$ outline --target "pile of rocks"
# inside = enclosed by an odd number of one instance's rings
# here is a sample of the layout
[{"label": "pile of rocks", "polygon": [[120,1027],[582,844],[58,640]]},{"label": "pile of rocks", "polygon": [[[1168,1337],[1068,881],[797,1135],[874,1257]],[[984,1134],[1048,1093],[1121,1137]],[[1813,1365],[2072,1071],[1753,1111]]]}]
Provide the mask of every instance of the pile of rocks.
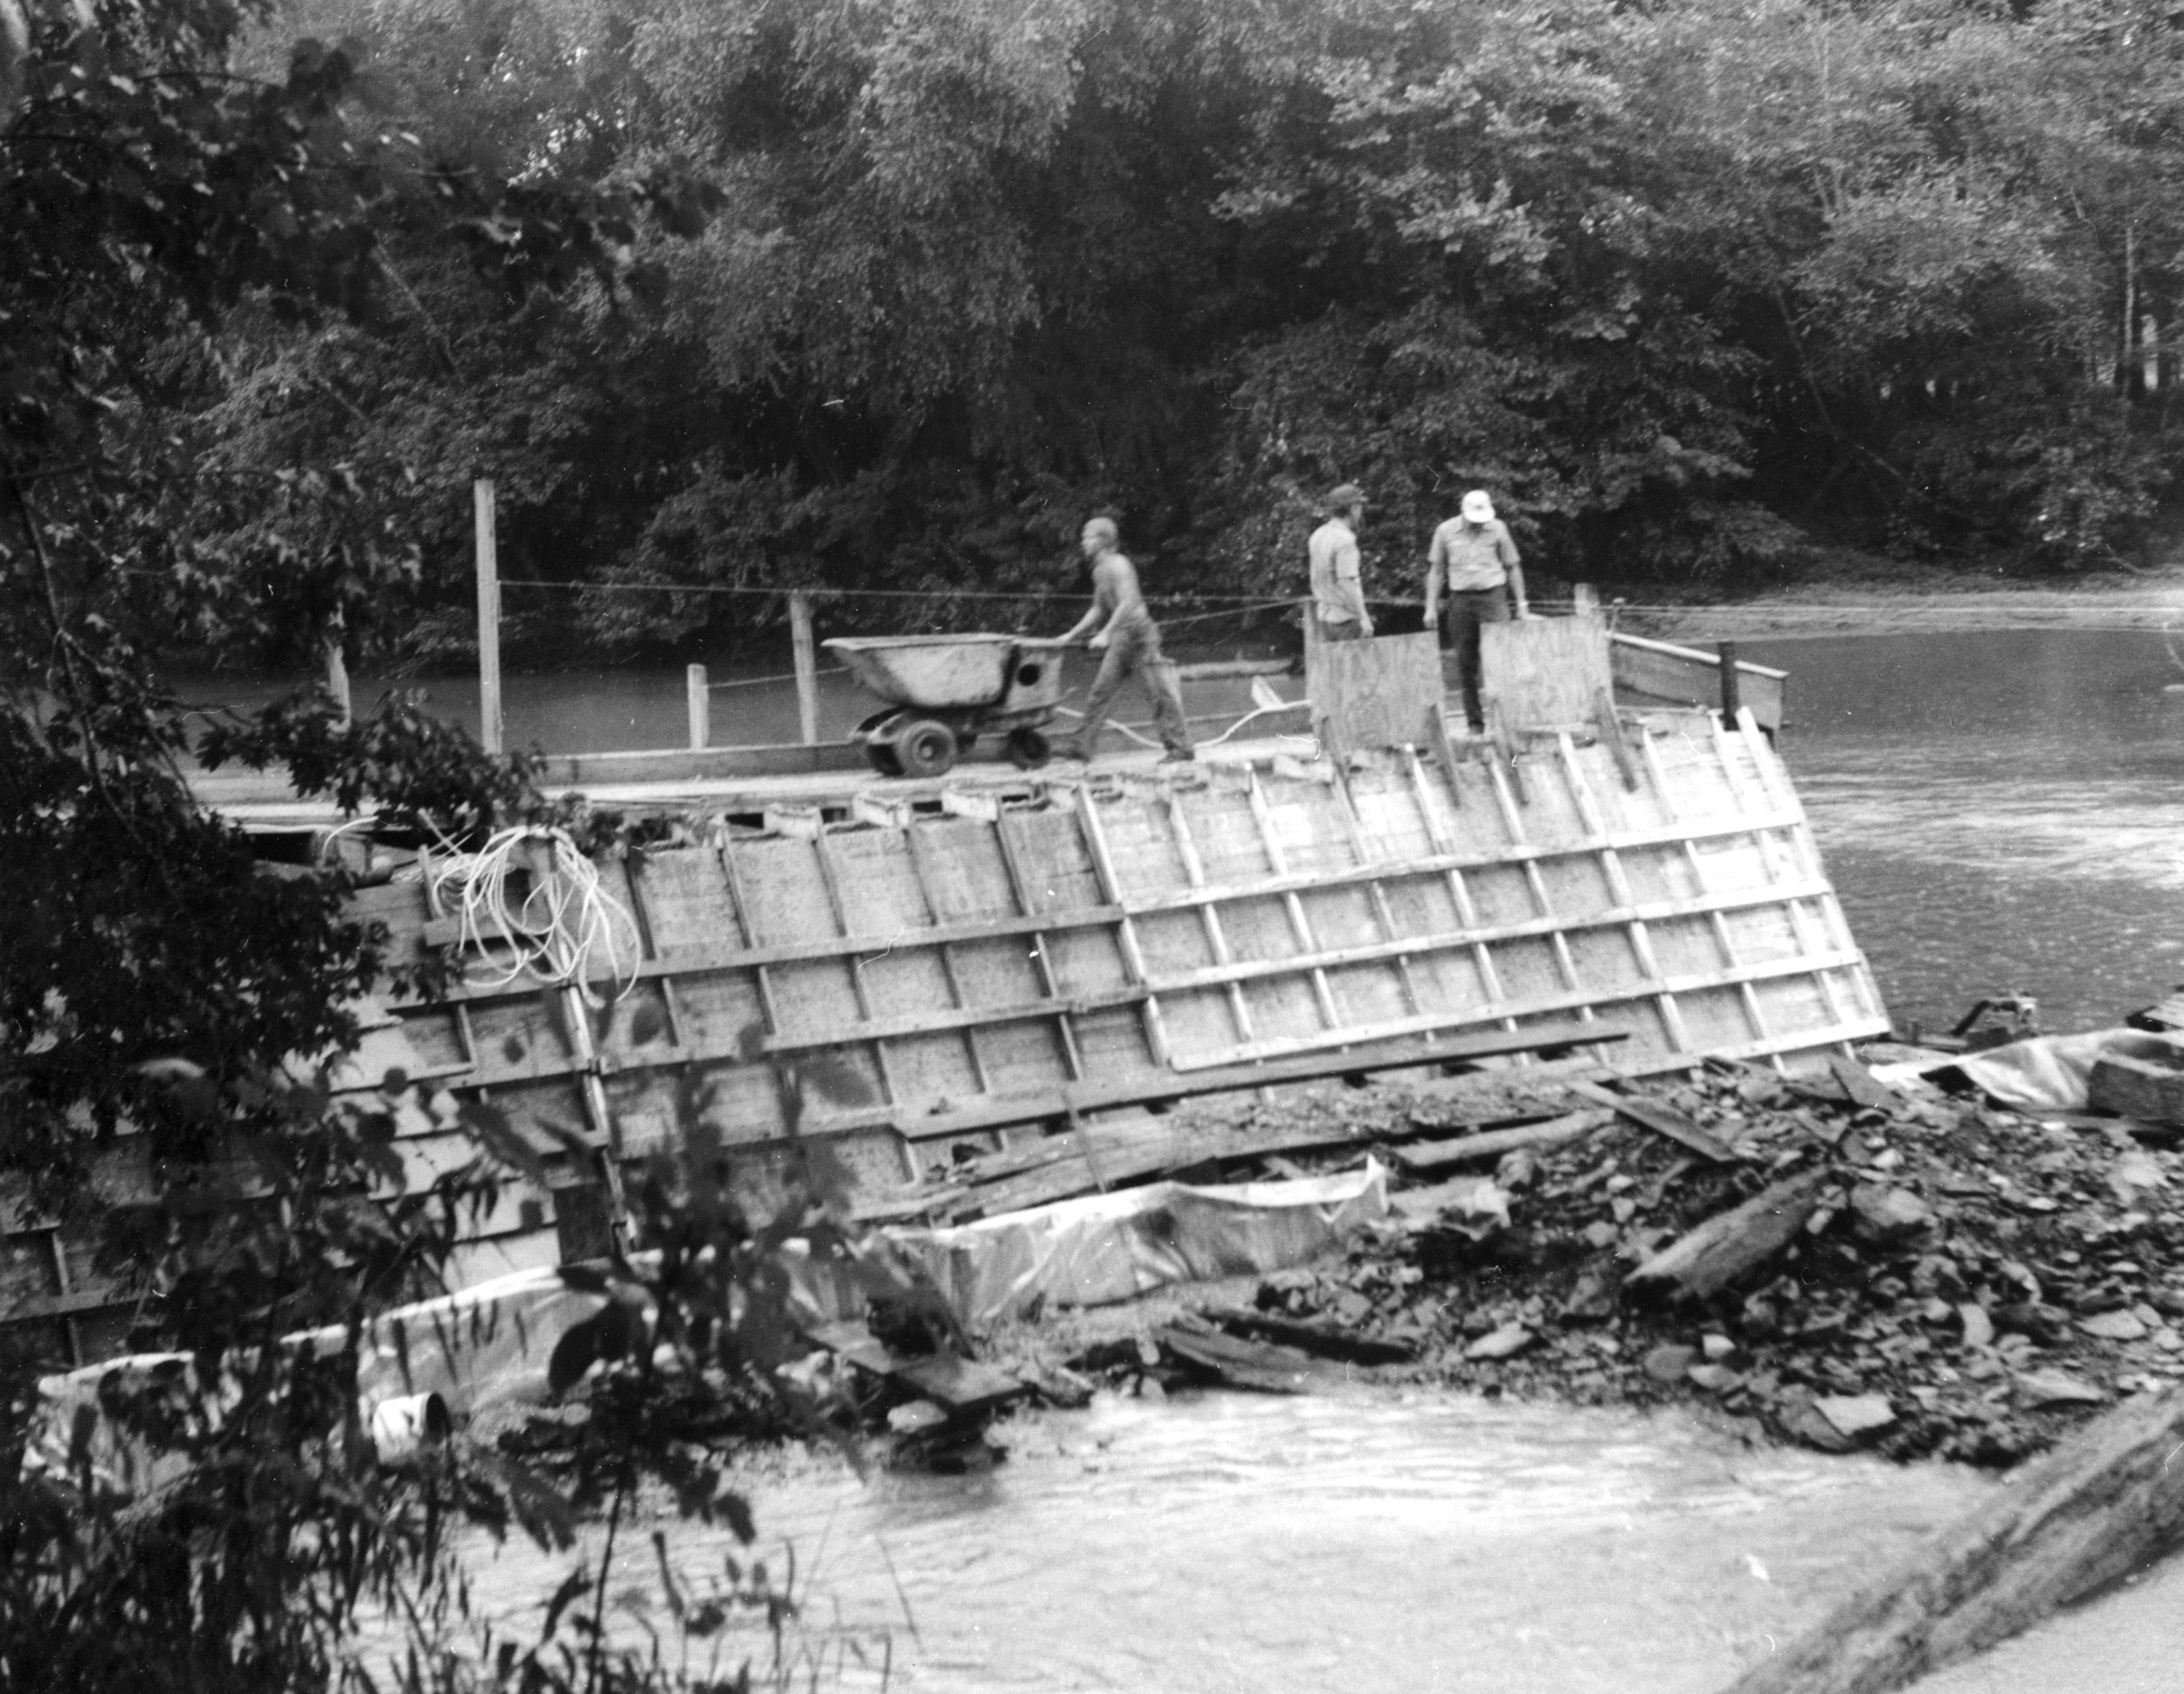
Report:
[{"label": "pile of rocks", "polygon": [[[2101,1404],[2184,1375],[2184,1159],[2156,1129],[2077,1115],[2028,1117],[1929,1090],[1912,1097],[1880,1087],[1863,1068],[1839,1062],[1832,1075],[1793,1081],[1756,1067],[1717,1064],[1695,1082],[1631,1091],[1621,1110],[1602,1109],[1598,1087],[1541,1106],[1578,1109],[1535,1146],[1500,1151],[1489,1130],[1472,1172],[1402,1194],[1398,1218],[1356,1243],[1344,1262],[1267,1278],[1256,1293],[1261,1310],[1409,1346],[1417,1360],[1394,1371],[1478,1390],[1597,1402],[1700,1399],[1794,1442],[2005,1465],[2046,1446]],[[1462,1140],[1418,1144],[1410,1162],[1444,1170],[1463,1164]]]}]

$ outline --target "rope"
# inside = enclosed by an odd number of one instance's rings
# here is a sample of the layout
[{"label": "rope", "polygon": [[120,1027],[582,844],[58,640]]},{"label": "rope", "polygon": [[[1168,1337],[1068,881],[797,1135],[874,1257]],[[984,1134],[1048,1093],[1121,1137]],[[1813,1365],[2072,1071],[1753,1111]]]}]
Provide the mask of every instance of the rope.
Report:
[{"label": "rope", "polygon": [[[846,600],[869,599],[1017,601],[1083,598],[1081,591],[1044,588],[1019,591],[987,591],[942,588],[918,590],[790,588],[747,585],[556,582],[536,579],[499,578],[500,586],[575,592],[646,592],[777,598],[804,594],[814,599]],[[1254,596],[1192,593],[1143,596],[1147,605],[1218,605],[1225,610],[1201,616],[1234,615],[1238,612],[1287,607],[1299,603],[1301,596],[1273,599]]]},{"label": "rope", "polygon": [[[444,904],[453,903],[460,920],[460,949],[482,951],[494,940],[509,950],[513,960],[504,973],[482,985],[499,989],[529,972],[577,987],[589,1006],[606,1004],[588,985],[594,975],[612,974],[618,1001],[634,988],[642,940],[632,914],[601,885],[598,869],[562,829],[515,826],[495,833],[480,852],[435,863],[432,893]],[[509,873],[519,868],[534,872],[522,905],[511,913],[507,888]],[[543,844],[549,861],[543,872],[536,868],[534,850]],[[604,955],[605,971],[593,970],[594,955]],[[532,861],[517,866],[519,854]]]}]

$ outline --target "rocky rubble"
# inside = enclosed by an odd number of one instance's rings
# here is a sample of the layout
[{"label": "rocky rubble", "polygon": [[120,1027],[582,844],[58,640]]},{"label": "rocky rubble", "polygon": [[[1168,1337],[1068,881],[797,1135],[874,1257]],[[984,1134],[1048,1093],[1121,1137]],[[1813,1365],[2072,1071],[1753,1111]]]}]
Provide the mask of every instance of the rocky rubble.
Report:
[{"label": "rocky rubble", "polygon": [[[1753,1066],[1715,1063],[1693,1082],[1632,1088],[1629,1111],[1600,1110],[1600,1089],[1541,1089],[1528,1115],[1556,1117],[1560,1139],[1505,1151],[1506,1129],[1467,1162],[1464,1139],[1413,1142],[1394,1155],[1443,1178],[1413,1179],[1392,1216],[1335,1262],[1265,1278],[1251,1303],[1259,1314],[1291,1320],[1288,1343],[1319,1331],[1393,1344],[1412,1352],[1412,1363],[1377,1367],[1384,1377],[1590,1403],[1700,1401],[1790,1442],[2004,1466],[2045,1447],[2104,1404],[2184,1375],[2184,1158],[2156,1128],[2077,1114],[2027,1117],[1929,1089],[1912,1098],[1880,1087],[1861,1066],[1795,1081]],[[1158,1368],[1134,1353],[1087,1356],[1087,1366],[1189,1378],[1204,1344],[1162,1349]],[[1232,1336],[1249,1334],[1248,1311],[1205,1314]]]}]

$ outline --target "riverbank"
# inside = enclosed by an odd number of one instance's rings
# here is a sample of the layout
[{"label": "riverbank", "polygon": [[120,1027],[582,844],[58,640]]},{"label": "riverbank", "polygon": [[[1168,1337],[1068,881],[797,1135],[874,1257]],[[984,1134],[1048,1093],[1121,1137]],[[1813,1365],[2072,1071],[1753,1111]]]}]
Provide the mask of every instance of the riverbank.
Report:
[{"label": "riverbank", "polygon": [[[1847,1062],[1833,1075],[1792,1079],[1749,1065],[1715,1065],[1696,1081],[1611,1095],[1554,1084],[1484,1114],[1373,1089],[1344,1111],[1351,1127],[1378,1120],[1386,1138],[1373,1154],[1395,1167],[1394,1214],[1358,1235],[1340,1260],[1241,1283],[1165,1291],[1127,1307],[1067,1313],[996,1333],[995,1352],[1040,1383],[1089,1379],[1137,1396],[1208,1383],[1302,1390],[1361,1379],[1584,1406],[1690,1406],[1767,1442],[2007,1467],[2048,1448],[2114,1400],[2184,1377],[2184,1158],[2164,1131],[2076,1113],[2019,1114],[1966,1094],[1897,1093]],[[1356,1161],[1353,1152],[1281,1161],[1293,1170]]]},{"label": "riverbank", "polygon": [[1997,566],[1913,566],[1866,554],[1836,550],[1794,577],[1739,592],[1675,594],[1658,580],[1597,585],[1619,628],[1660,639],[1696,641],[2019,629],[2160,630],[2184,626],[2184,555],[2144,570],[2029,575]]}]

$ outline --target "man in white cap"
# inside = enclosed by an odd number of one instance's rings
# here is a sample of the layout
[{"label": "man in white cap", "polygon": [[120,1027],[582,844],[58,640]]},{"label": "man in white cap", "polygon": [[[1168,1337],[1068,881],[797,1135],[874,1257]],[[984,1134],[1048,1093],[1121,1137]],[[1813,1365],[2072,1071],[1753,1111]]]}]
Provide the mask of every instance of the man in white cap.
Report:
[{"label": "man in white cap", "polygon": [[1530,616],[1518,552],[1505,524],[1498,520],[1488,493],[1475,489],[1463,495],[1460,515],[1441,523],[1432,537],[1424,595],[1425,623],[1429,631],[1436,627],[1445,589],[1448,601],[1447,642],[1456,652],[1462,695],[1469,726],[1475,734],[1484,730],[1481,695],[1480,626],[1505,620]]},{"label": "man in white cap", "polygon": [[1094,606],[1061,640],[1065,644],[1082,640],[1102,657],[1075,738],[1057,750],[1062,757],[1089,760],[1095,753],[1098,736],[1123,682],[1134,674],[1141,680],[1153,707],[1155,727],[1165,746],[1163,762],[1192,760],[1194,754],[1175,674],[1164,659],[1158,630],[1145,605],[1135,566],[1119,550],[1119,533],[1112,519],[1098,515],[1083,525],[1080,547],[1093,568]]},{"label": "man in white cap", "polygon": [[1362,592],[1359,551],[1356,534],[1365,505],[1362,489],[1353,483],[1344,483],[1331,492],[1326,503],[1330,516],[1311,534],[1308,543],[1310,584],[1318,634],[1323,640],[1350,640],[1371,637],[1374,628]]}]

